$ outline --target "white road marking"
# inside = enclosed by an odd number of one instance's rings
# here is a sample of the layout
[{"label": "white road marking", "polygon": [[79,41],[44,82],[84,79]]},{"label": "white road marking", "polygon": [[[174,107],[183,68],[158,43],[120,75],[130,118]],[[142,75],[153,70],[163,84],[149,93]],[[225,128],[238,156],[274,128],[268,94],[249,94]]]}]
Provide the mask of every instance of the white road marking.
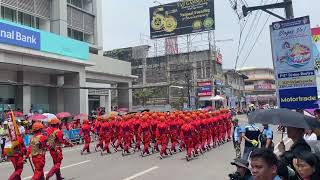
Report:
[{"label": "white road marking", "polygon": [[[60,168],[60,169],[64,169],[72,167],[81,165],[82,164],[90,162],[92,160],[85,160],[87,161],[83,161],[78,163],[68,165]],[[27,180],[32,178],[32,176],[29,176],[22,179],[23,180]],[[46,174],[50,171],[46,171],[46,172],[43,173]]]},{"label": "white road marking", "polygon": [[133,175],[122,180],[131,180],[143,175],[148,173],[159,168],[158,166],[155,166],[146,170]]}]

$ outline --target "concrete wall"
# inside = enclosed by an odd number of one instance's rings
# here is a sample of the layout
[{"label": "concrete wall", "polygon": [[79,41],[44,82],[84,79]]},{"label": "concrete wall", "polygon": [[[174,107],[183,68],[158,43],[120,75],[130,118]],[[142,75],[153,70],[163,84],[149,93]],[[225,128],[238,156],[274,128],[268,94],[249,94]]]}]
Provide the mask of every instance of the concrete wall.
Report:
[{"label": "concrete wall", "polygon": [[89,58],[89,62],[95,64],[95,66],[87,67],[86,68],[87,71],[90,71],[98,73],[104,73],[117,75],[126,76],[130,76],[131,74],[131,63],[123,61],[110,58],[102,56],[99,56],[94,54],[90,54]]},{"label": "concrete wall", "polygon": [[54,0],[50,2],[52,3],[51,10],[51,32],[67,37],[68,36],[67,31],[67,1],[65,0]]}]

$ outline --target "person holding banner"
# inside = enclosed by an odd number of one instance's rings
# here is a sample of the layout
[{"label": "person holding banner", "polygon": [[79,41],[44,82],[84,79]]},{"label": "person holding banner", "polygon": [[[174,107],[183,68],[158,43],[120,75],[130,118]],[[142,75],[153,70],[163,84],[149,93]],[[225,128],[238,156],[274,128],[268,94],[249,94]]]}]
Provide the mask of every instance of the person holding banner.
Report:
[{"label": "person holding banner", "polygon": [[20,134],[19,129],[14,116],[14,114],[12,111],[8,113],[8,131],[10,142],[11,147],[7,147],[5,151],[5,155],[8,156],[9,160],[11,161],[13,165],[15,170],[8,179],[11,180],[21,179],[21,175],[23,170],[24,159],[24,155],[26,155],[26,148],[24,144],[24,142]]},{"label": "person holding banner", "polygon": [[19,135],[16,142],[18,143],[13,147],[13,149],[12,153],[7,154],[7,155],[9,159],[12,163],[14,167],[15,170],[8,179],[8,180],[12,180],[21,179],[21,175],[23,170],[24,160],[24,155],[26,155],[26,148],[23,140]]},{"label": "person holding banner", "polygon": [[46,177],[46,180],[47,180],[55,174],[56,174],[56,179],[58,180],[62,180],[60,168],[62,160],[63,160],[62,148],[62,144],[66,144],[64,139],[63,138],[63,132],[59,129],[60,121],[59,119],[55,118],[51,119],[49,121],[50,129],[49,127],[47,131],[48,139],[48,145],[50,154],[53,160],[53,166],[48,173]]},{"label": "person holding banner", "polygon": [[31,154],[33,165],[34,163],[34,174],[31,180],[42,180],[45,178],[43,169],[45,165],[45,157],[47,146],[47,137],[42,134],[42,131],[44,127],[42,123],[38,122],[35,122],[32,127],[33,135],[32,139],[31,139],[29,148],[28,149],[27,157],[29,157]]}]

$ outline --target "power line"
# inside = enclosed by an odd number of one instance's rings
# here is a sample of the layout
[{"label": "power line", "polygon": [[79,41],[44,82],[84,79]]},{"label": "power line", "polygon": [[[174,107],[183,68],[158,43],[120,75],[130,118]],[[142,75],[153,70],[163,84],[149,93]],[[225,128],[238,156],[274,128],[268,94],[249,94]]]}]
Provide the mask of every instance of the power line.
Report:
[{"label": "power line", "polygon": [[[271,16],[270,14],[269,14],[264,24],[257,37],[255,40],[254,44],[253,45],[245,59],[241,66],[242,68],[243,66],[246,62],[251,54],[251,53],[253,50],[256,44],[257,43],[260,36],[261,35],[264,28],[268,21]],[[276,3],[279,1],[280,0],[277,0]]]},{"label": "power line", "polygon": [[[255,33],[253,33],[252,33],[252,29],[253,31],[254,32],[255,31],[257,26],[258,26],[261,16],[262,12],[260,11],[261,12],[256,12],[254,16],[254,18],[252,22],[248,32],[242,45],[240,49],[239,56],[242,54],[243,50],[246,46],[247,41],[251,35]],[[260,6],[261,5],[264,3],[264,0],[261,0]],[[257,22],[255,27],[255,22],[257,18],[258,16],[258,21]],[[258,13],[259,14],[259,18],[258,15]]]}]

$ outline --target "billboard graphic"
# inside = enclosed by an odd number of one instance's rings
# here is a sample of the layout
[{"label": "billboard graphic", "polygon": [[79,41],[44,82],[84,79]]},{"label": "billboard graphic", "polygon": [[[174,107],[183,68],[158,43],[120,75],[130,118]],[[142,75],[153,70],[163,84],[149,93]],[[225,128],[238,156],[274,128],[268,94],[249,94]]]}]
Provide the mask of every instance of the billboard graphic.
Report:
[{"label": "billboard graphic", "polygon": [[[320,27],[316,28],[311,29],[312,33],[313,47],[313,55],[315,63],[316,76],[317,82],[317,87],[320,87]],[[318,97],[320,94],[320,89],[318,89]]]},{"label": "billboard graphic", "polygon": [[151,39],[162,38],[167,37],[187,34],[206,31],[213,30],[215,29],[214,6],[214,0],[185,0],[180,2],[171,3],[153,7],[149,8],[150,18],[150,33]]},{"label": "billboard graphic", "polygon": [[274,66],[276,74],[279,107],[283,108],[294,109],[304,109],[317,108],[318,105],[314,103],[317,99],[317,89],[314,68],[314,61],[312,51],[312,42],[309,16],[306,16],[293,19],[272,23],[271,32],[272,46]]},{"label": "billboard graphic", "polygon": [[197,92],[198,97],[212,96],[213,92],[212,94],[212,83],[211,81],[208,81],[204,82],[199,82],[197,83],[198,87],[198,94]]}]

